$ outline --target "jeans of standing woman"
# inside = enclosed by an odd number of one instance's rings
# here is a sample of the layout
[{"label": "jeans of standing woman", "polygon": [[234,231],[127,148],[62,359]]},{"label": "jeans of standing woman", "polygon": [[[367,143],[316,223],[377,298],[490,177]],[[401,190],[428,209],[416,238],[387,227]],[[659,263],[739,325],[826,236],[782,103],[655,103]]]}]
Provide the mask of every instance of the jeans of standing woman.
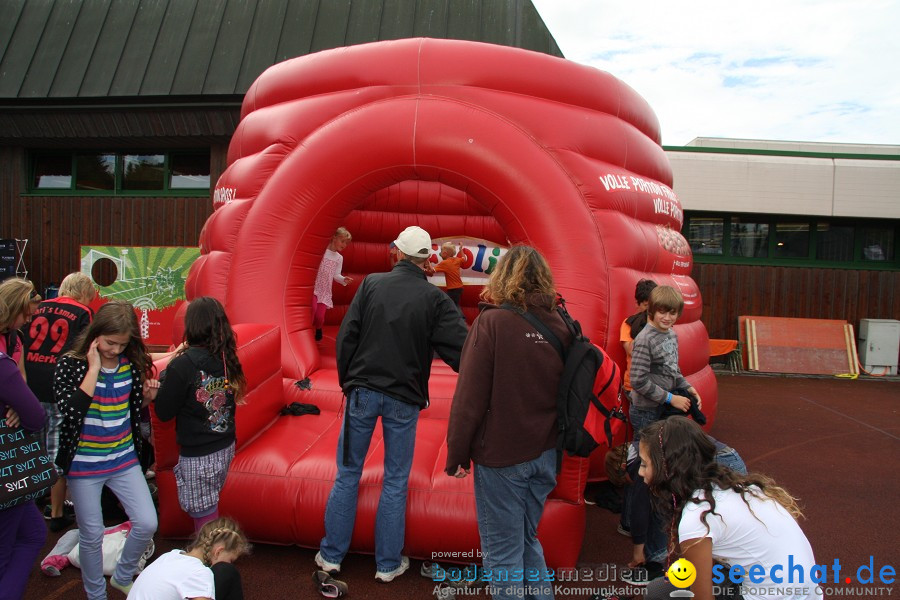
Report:
[{"label": "jeans of standing woman", "polygon": [[[542,547],[537,538],[537,528],[547,497],[556,485],[556,448],[544,452],[536,459],[512,466],[496,468],[474,465],[476,509],[486,578],[494,600],[532,598],[542,600],[553,600],[553,583],[548,581],[547,570]],[[516,570],[524,575],[519,582],[512,581]]]}]

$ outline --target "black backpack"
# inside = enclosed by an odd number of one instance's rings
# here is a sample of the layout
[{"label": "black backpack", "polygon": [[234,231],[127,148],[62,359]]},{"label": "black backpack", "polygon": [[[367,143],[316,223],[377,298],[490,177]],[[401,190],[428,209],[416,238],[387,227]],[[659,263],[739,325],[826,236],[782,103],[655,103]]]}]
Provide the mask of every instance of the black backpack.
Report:
[{"label": "black backpack", "polygon": [[[599,446],[597,439],[600,433],[596,418],[588,418],[592,404],[603,417],[603,429],[608,447],[612,447],[611,419],[626,420],[621,401],[621,378],[619,368],[602,349],[597,347],[583,334],[580,324],[572,318],[565,307],[565,301],[559,296],[557,311],[572,333],[572,342],[566,350],[557,336],[534,315],[507,304],[501,307],[521,315],[554,347],[563,359],[564,368],[557,393],[558,442],[557,473],[561,468],[563,450],[574,456],[587,457]],[[610,398],[615,396],[615,407],[609,411],[601,400],[604,396]]]}]

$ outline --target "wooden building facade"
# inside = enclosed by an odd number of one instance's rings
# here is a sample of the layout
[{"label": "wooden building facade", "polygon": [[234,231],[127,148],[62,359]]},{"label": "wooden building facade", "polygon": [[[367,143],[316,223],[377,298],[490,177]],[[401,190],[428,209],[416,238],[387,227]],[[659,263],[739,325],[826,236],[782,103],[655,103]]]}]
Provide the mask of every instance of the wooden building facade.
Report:
[{"label": "wooden building facade", "polygon": [[[55,2],[51,0],[0,0],[0,169],[0,239],[28,240],[22,263],[39,290],[79,268],[80,245],[197,246],[201,228],[212,211],[211,189],[226,166],[227,146],[237,124],[244,93],[261,72],[280,61],[322,50],[369,42],[414,37],[462,39],[500,44],[563,56],[530,0],[118,0]],[[176,157],[190,157],[188,171],[174,167]],[[194,181],[185,186],[171,185],[178,178]]]}]

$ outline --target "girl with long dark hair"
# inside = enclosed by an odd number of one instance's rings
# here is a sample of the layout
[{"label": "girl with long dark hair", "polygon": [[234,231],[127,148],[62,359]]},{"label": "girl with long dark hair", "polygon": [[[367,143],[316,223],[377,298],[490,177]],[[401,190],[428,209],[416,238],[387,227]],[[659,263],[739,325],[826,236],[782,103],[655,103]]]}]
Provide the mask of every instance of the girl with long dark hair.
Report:
[{"label": "girl with long dark hair", "polygon": [[[713,599],[713,561],[731,566],[740,565],[747,574],[757,564],[757,582],[745,583],[743,595],[744,600],[806,599],[821,598],[810,575],[815,564],[812,548],[796,520],[803,515],[795,498],[765,475],[751,473],[743,475],[716,462],[716,446],[695,422],[685,417],[676,416],[650,424],[642,431],[639,450],[641,462],[639,472],[649,487],[657,512],[669,526],[670,557],[682,557],[691,562],[696,570],[696,580],[692,587],[695,597],[701,600]],[[660,580],[648,587],[647,598],[668,598],[674,588]],[[796,569],[788,570],[788,564],[799,565],[804,575],[801,582],[796,577]],[[727,578],[729,570],[727,566],[716,569]],[[790,594],[777,593],[779,589],[790,590]]]},{"label": "girl with long dark hair", "polygon": [[163,421],[176,419],[176,435],[180,450],[179,460],[174,469],[180,506],[193,518],[196,530],[218,517],[219,496],[235,451],[235,410],[245,387],[245,378],[237,353],[236,339],[222,304],[213,297],[199,297],[191,301],[185,315],[184,345],[175,355],[166,369],[155,403],[156,415]]}]

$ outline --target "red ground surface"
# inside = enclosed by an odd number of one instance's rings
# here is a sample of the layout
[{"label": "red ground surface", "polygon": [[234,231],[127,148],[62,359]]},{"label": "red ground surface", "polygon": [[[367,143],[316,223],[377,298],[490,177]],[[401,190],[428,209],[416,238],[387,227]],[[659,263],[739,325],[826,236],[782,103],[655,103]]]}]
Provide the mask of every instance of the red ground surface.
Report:
[{"label": "red ground surface", "polygon": [[[807,516],[801,524],[810,540],[819,564],[842,563],[842,577],[849,573],[855,579],[841,596],[857,598],[855,572],[872,557],[876,570],[887,564],[899,567],[898,528],[900,521],[895,505],[900,491],[900,379],[846,380],[831,378],[774,377],[719,374],[719,414],[711,434],[737,449],[750,469],[768,474],[799,498]],[[312,583],[314,550],[257,544],[252,555],[236,563],[243,575],[247,600],[320,598]],[[344,560],[341,578],[350,585],[350,597],[381,599],[432,599],[433,584],[418,574],[420,563],[415,560],[409,573],[387,585],[374,582],[374,562],[371,556],[350,555]],[[617,515],[597,507],[588,507],[587,534],[581,556],[581,566],[598,569],[602,564],[624,565],[630,557],[630,540],[616,533]],[[25,598],[32,600],[85,598],[78,569],[68,567],[59,578],[43,576],[36,565]],[[570,593],[557,593],[557,599],[586,599],[599,588],[625,585],[620,581],[567,583]],[[157,555],[184,543],[177,540],[157,539]],[[61,534],[49,534],[44,557]],[[120,600],[124,596],[110,587],[109,600]],[[900,586],[894,583],[891,596],[884,590],[880,596],[896,597]]]}]

